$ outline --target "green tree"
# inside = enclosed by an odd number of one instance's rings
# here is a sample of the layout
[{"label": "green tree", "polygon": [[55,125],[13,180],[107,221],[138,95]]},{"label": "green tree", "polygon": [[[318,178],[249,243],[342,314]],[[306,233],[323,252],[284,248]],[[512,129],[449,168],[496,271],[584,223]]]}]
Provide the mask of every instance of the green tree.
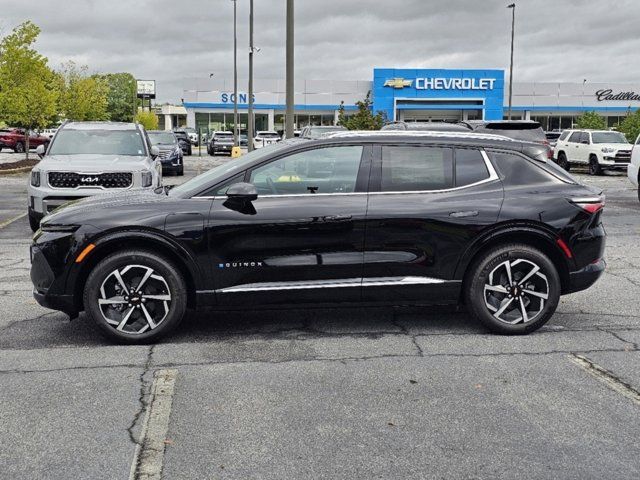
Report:
[{"label": "green tree", "polygon": [[625,134],[629,142],[634,143],[640,134],[640,108],[634,112],[627,115],[624,120],[617,125],[617,130]]},{"label": "green tree", "polygon": [[139,123],[147,130],[154,130],[158,128],[158,118],[154,111],[150,111],[141,110],[137,112],[135,117],[135,121]]},{"label": "green tree", "polygon": [[594,111],[587,111],[577,117],[576,122],[576,127],[583,129],[589,129],[602,130],[607,128],[607,124],[605,118]]},{"label": "green tree", "polygon": [[136,85],[135,78],[131,73],[111,73],[100,76],[108,84],[109,90],[107,98],[107,113],[108,117],[111,121],[130,122],[133,120],[134,102],[137,110],[140,101],[135,97],[135,91]]},{"label": "green tree", "polygon": [[[0,41],[0,112],[5,122],[29,131],[36,128],[44,128],[53,123],[56,117],[56,107],[58,96],[55,74],[48,66],[48,59],[36,51],[33,46],[40,32],[39,28],[29,20],[17,27]],[[26,134],[25,148],[27,159],[29,158],[29,135]]]},{"label": "green tree", "polygon": [[385,120],[385,116],[383,112],[372,113],[372,101],[370,97],[371,93],[372,92],[368,91],[364,100],[356,102],[358,109],[356,113],[346,117],[344,106],[344,102],[341,102],[338,114],[338,125],[343,126],[349,130],[379,130],[383,125]]},{"label": "green tree", "polygon": [[61,90],[59,105],[60,110],[66,119],[78,121],[105,120],[109,118],[107,111],[109,85],[102,77],[95,75],[91,76],[87,75],[88,66],[78,67],[72,60],[64,64],[59,74],[59,82]]}]

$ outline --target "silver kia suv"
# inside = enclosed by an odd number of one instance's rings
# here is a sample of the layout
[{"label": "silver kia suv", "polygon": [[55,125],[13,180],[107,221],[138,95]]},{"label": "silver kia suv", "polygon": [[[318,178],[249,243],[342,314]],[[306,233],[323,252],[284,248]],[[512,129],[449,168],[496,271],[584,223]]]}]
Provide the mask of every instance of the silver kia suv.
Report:
[{"label": "silver kia suv", "polygon": [[46,150],[40,145],[36,151],[42,160],[31,171],[28,187],[28,215],[31,228],[36,231],[42,218],[64,203],[86,197],[111,192],[120,192],[135,189],[154,189],[162,185],[162,167],[158,157],[159,151],[157,147],[151,146],[144,128],[140,124],[109,122],[67,122],[59,128]]}]

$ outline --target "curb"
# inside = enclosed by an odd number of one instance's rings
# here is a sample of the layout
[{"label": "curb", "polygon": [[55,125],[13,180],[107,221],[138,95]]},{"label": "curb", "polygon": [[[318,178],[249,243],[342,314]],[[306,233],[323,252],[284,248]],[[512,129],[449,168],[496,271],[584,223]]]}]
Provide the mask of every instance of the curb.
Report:
[{"label": "curb", "polygon": [[34,168],[32,167],[26,166],[28,167],[22,167],[13,169],[1,170],[0,171],[0,176],[16,174],[20,173],[24,173],[32,170]]}]

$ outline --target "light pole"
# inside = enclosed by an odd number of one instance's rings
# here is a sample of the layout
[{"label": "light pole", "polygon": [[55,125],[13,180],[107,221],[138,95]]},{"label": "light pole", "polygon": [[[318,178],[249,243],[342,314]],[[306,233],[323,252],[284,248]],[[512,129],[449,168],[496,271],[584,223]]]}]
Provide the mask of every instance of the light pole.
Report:
[{"label": "light pole", "polygon": [[286,7],[286,105],[285,128],[285,134],[286,138],[293,138],[294,134],[294,0],[287,0]]},{"label": "light pole", "polygon": [[512,17],[511,40],[510,67],[509,82],[509,87],[508,110],[508,120],[511,120],[512,110],[512,98],[513,76],[513,68],[514,46],[514,38],[515,16],[515,11],[516,3],[511,4],[506,7],[512,9]]},{"label": "light pole", "polygon": [[231,0],[234,5],[234,11],[233,15],[234,19],[234,129],[233,133],[234,139],[234,146],[239,146],[238,139],[238,89],[237,82],[238,84],[237,71],[237,0]]},{"label": "light pole", "polygon": [[249,31],[249,62],[248,73],[249,77],[248,84],[248,113],[247,136],[247,144],[249,152],[253,151],[254,147],[253,143],[254,133],[254,122],[253,99],[253,56],[254,52],[253,37],[253,9],[254,1],[250,0]]}]

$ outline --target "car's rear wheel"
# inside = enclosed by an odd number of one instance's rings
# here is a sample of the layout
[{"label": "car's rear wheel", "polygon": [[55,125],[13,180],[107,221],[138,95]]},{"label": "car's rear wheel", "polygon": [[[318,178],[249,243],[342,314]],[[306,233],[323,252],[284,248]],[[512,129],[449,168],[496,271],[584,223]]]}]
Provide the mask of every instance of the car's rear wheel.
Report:
[{"label": "car's rear wheel", "polygon": [[558,156],[558,165],[562,168],[567,171],[570,171],[570,164],[567,159],[565,152],[561,152]]},{"label": "car's rear wheel", "polygon": [[589,171],[590,175],[600,175],[602,174],[602,170],[596,157],[595,156],[591,156],[589,160]]},{"label": "car's rear wheel", "polygon": [[557,307],[561,290],[560,278],[554,265],[545,254],[534,248],[524,244],[501,245],[486,252],[472,264],[465,282],[464,299],[470,311],[485,327],[496,333],[512,335],[526,334],[538,329],[550,319]]},{"label": "car's rear wheel", "polygon": [[86,281],[83,298],[85,310],[105,334],[109,338],[120,343],[146,343],[157,339],[174,329],[183,318],[186,308],[186,285],[181,273],[170,261],[154,253],[143,250],[127,250],[114,253],[101,261],[93,268]]},{"label": "car's rear wheel", "polygon": [[15,144],[14,151],[16,153],[24,153],[25,151],[25,147],[23,143],[22,142],[18,142]]}]

